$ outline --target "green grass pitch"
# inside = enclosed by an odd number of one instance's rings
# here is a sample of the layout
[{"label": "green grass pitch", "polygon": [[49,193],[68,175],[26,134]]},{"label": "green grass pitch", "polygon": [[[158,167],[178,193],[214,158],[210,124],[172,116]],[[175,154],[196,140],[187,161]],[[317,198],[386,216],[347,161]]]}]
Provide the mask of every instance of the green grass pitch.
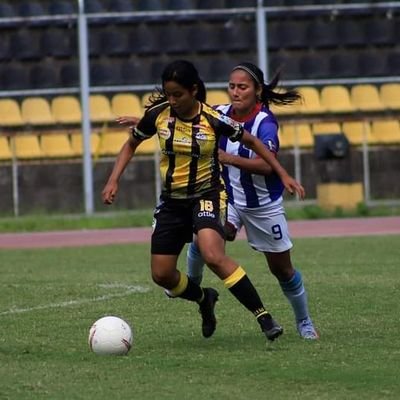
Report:
[{"label": "green grass pitch", "polygon": [[[400,399],[399,361],[400,357],[400,236],[383,236],[379,237],[296,239],[293,254],[294,263],[302,271],[308,291],[311,314],[321,334],[319,342],[304,342],[296,334],[292,313],[275,280],[266,268],[263,256],[253,251],[242,240],[228,245],[228,252],[242,264],[255,284],[267,307],[286,330],[278,342],[268,345],[252,316],[240,305],[211,272],[206,273],[205,284],[215,286],[221,294],[217,307],[218,326],[215,335],[207,340],[201,336],[200,317],[194,304],[180,300],[168,299],[149,277],[149,245],[133,245],[36,250],[1,250],[0,258],[0,399],[108,399],[172,400],[233,399],[319,399]],[[128,356],[118,357],[98,356],[90,352],[87,342],[88,330],[92,323],[102,315],[118,315],[127,320],[134,329],[134,345]],[[184,270],[184,253],[179,266]]]}]

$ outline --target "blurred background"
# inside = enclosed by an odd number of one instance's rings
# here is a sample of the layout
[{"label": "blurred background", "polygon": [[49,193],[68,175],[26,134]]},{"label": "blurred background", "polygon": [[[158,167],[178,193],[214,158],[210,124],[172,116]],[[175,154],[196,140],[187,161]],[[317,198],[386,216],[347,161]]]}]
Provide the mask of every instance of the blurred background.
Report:
[{"label": "blurred background", "polygon": [[[303,95],[303,104],[273,109],[280,121],[281,161],[306,188],[309,202],[328,208],[400,204],[400,9],[400,1],[267,0],[263,1],[247,0],[0,0],[0,215],[20,215],[38,212],[61,213],[104,212],[100,194],[122,143],[128,134],[113,122],[117,115],[142,115],[144,105],[153,88],[160,83],[160,75],[166,63],[182,57],[195,63],[208,89],[207,101],[211,104],[228,103],[226,88],[231,67],[241,61],[258,63],[269,80],[279,69],[283,87],[297,87]],[[155,204],[159,189],[157,172],[158,146],[154,139],[140,147],[138,156],[125,172],[115,209],[149,208]]]}]

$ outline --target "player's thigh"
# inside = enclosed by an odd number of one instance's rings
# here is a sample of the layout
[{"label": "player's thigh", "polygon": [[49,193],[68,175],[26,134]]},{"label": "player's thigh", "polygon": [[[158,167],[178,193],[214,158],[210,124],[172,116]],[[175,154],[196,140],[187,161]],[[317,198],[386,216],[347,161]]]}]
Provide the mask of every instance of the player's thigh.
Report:
[{"label": "player's thigh", "polygon": [[258,251],[279,253],[288,250],[293,247],[289,234],[287,222],[284,214],[271,215],[267,212],[262,211],[257,209],[250,212],[248,210],[244,211],[240,210],[239,212],[246,231],[248,242],[251,247]]}]

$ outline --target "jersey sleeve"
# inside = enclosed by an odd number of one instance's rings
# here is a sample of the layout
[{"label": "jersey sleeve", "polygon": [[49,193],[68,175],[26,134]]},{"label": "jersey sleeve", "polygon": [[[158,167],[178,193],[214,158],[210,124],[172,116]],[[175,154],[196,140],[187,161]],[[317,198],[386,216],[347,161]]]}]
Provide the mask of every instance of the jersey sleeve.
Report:
[{"label": "jersey sleeve", "polygon": [[209,120],[215,131],[217,135],[227,136],[232,142],[240,141],[243,135],[244,129],[241,123],[237,122],[219,111],[210,108],[211,112],[208,115]]},{"label": "jersey sleeve", "polygon": [[156,123],[157,116],[160,115],[156,109],[151,109],[146,112],[142,118],[137,126],[133,128],[131,133],[133,137],[141,141],[149,138],[153,136],[157,132]]},{"label": "jersey sleeve", "polygon": [[271,152],[276,153],[278,152],[279,148],[278,127],[276,123],[269,121],[262,121],[259,127],[258,132],[258,137]]}]

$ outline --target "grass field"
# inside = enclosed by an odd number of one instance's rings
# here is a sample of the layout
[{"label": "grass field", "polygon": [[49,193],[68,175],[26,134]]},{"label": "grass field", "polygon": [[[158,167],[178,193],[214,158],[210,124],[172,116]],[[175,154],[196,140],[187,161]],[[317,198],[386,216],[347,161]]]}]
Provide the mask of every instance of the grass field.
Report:
[{"label": "grass field", "polygon": [[[273,277],[266,270],[262,256],[250,250],[244,241],[228,245],[229,253],[241,262],[255,283],[267,306],[285,329],[285,334],[275,343],[267,345],[253,317],[241,306],[212,274],[207,272],[205,282],[221,291],[217,307],[218,324],[216,334],[210,339],[203,339],[200,332],[200,318],[194,305],[185,301],[168,299],[151,281],[149,271],[149,245],[143,245],[41,250],[1,250],[0,258],[0,399],[141,399],[191,399],[283,399],[346,399],[400,399],[399,367],[400,351],[399,295],[400,283],[400,236],[335,239],[296,239],[293,259],[303,273],[309,293],[310,309],[321,334],[319,342],[305,342],[297,336],[289,307]],[[88,351],[87,338],[90,325],[99,317],[108,314],[119,315],[131,323],[135,336],[134,346],[127,357],[98,356]]]}]

